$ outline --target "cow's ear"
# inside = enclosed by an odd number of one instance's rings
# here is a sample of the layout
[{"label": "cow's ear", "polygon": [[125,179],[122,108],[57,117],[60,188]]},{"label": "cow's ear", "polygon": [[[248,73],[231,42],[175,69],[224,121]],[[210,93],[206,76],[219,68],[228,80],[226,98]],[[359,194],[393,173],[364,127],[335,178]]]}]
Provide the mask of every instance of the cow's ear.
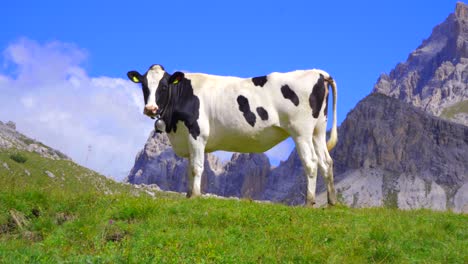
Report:
[{"label": "cow's ear", "polygon": [[133,82],[136,83],[140,83],[142,78],[141,74],[136,71],[129,71],[127,74],[128,78]]},{"label": "cow's ear", "polygon": [[184,73],[180,72],[175,72],[175,73],[171,75],[168,82],[170,83],[168,84],[176,84],[184,78]]}]

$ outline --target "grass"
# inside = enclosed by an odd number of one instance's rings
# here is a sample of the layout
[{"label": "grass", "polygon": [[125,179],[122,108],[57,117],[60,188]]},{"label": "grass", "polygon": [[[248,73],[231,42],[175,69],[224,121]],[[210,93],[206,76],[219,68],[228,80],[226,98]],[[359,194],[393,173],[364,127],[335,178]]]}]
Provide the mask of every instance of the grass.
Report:
[{"label": "grass", "polygon": [[10,159],[14,160],[16,162],[21,163],[25,163],[27,160],[27,158],[20,154],[15,153],[10,155]]},{"label": "grass", "polygon": [[[1,152],[0,163],[8,163],[9,170],[0,165],[0,263],[53,263],[60,262],[83,263],[329,263],[468,263],[468,216],[446,212],[434,212],[426,210],[408,211],[381,208],[367,209],[353,209],[340,206],[322,209],[315,209],[274,204],[261,204],[246,200],[232,200],[209,198],[188,199],[176,194],[158,193],[155,198],[136,191],[129,186],[116,183],[69,161],[56,161],[44,159],[33,153],[19,152],[28,160],[23,163],[14,162],[8,157],[13,153]],[[45,174],[46,169],[57,177],[51,178]]]},{"label": "grass", "polygon": [[467,113],[468,115],[468,100],[464,100],[466,101],[462,101],[444,109],[441,114],[441,118],[442,117],[449,119],[452,119],[458,113]]}]

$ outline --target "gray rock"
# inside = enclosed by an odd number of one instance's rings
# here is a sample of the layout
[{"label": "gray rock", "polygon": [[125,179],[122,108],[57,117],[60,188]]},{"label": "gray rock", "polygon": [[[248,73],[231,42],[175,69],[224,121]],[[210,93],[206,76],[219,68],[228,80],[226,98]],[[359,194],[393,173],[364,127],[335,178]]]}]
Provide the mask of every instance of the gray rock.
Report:
[{"label": "gray rock", "polygon": [[[346,204],[356,208],[373,207],[377,207],[384,206],[384,172],[378,169],[361,169],[359,170],[351,170],[345,175],[343,180],[336,185],[336,189],[340,196],[340,200]],[[320,200],[322,204],[326,204],[326,193],[322,193],[317,200]]]},{"label": "gray rock", "polygon": [[[382,177],[382,204],[408,209],[413,208],[429,208],[439,210],[462,208],[462,204],[455,206],[455,196],[460,188],[468,181],[468,127],[450,122],[427,114],[423,111],[401,101],[379,94],[371,94],[360,102],[348,115],[346,119],[339,128],[339,142],[331,154],[334,159],[336,181],[345,181],[336,189],[357,188],[353,184],[365,186],[356,180],[360,178],[365,179],[376,170],[382,172],[373,177]],[[357,203],[346,200],[348,204],[360,206],[363,193],[370,191],[363,189]],[[367,179],[367,189],[376,184],[373,180]],[[360,171],[359,175],[352,174],[353,171]],[[353,179],[347,179],[351,173]],[[353,195],[344,193],[344,196]],[[462,197],[458,201],[464,201]]]},{"label": "gray rock", "polygon": [[268,181],[264,192],[262,196],[262,200],[268,200],[293,205],[303,204],[305,202],[306,192],[305,183],[306,185],[306,177],[299,157],[295,149],[294,149],[286,161],[280,163],[278,167],[272,169],[268,177]]},{"label": "gray rock", "polygon": [[[425,180],[417,176],[404,174],[398,175],[394,172],[390,172],[379,169],[361,169],[347,172],[343,180],[336,184],[336,188],[339,195],[340,201],[350,206],[359,208],[366,207],[378,207],[382,206],[398,208],[406,210],[424,208],[435,210],[446,210],[449,203],[447,201],[447,192],[439,185],[433,181]],[[459,190],[453,200],[455,204],[451,209],[457,212],[468,212],[468,205],[464,193]],[[317,196],[318,205],[322,206],[326,204],[326,193],[324,192]],[[396,184],[391,184],[392,180],[396,178]]]},{"label": "gray rock", "polygon": [[12,121],[8,121],[6,124],[6,126],[7,126],[12,129],[15,130],[16,130],[16,124],[13,122]]},{"label": "gray rock", "polygon": [[257,199],[261,199],[261,195],[265,189],[268,175],[270,172],[270,163],[267,156],[263,153],[259,154],[255,153],[245,154],[234,153],[230,162],[225,165],[222,173],[219,174],[220,181],[218,194],[229,197],[231,196]]},{"label": "gray rock", "polygon": [[45,171],[45,173],[48,177],[53,178],[55,178],[55,176],[52,172],[48,171]]},{"label": "gray rock", "polygon": [[456,212],[461,212],[468,213],[468,184],[466,181],[457,191],[457,192],[454,198],[454,206],[453,210]]},{"label": "gray rock", "polygon": [[65,155],[59,151],[53,149],[46,146],[41,143],[29,138],[22,134],[16,131],[16,125],[12,121],[8,121],[6,125],[0,122],[0,149],[9,149],[14,148],[19,150],[23,150],[37,153],[43,157],[56,160],[63,159],[69,160],[69,158]]},{"label": "gray rock", "polygon": [[398,181],[399,186],[398,187],[399,190],[397,200],[398,198],[398,208],[405,209],[409,209],[426,208],[436,210],[446,210],[447,204],[447,197],[446,193],[442,187],[433,181],[429,181],[410,175],[401,175]]},{"label": "gray rock", "polygon": [[[394,97],[420,108],[434,115],[443,117],[468,126],[467,108],[468,102],[468,5],[458,2],[454,13],[450,15],[443,23],[435,27],[430,37],[424,41],[417,49],[410,54],[406,62],[398,64],[389,74],[382,74],[374,87],[374,91]],[[466,107],[456,110],[452,109],[458,104],[464,104]]]},{"label": "gray rock", "polygon": [[27,150],[30,152],[34,152],[37,153],[43,157],[46,157],[50,159],[57,160],[62,159],[59,152],[51,150],[51,149],[43,145],[35,143],[28,145],[26,149]]}]

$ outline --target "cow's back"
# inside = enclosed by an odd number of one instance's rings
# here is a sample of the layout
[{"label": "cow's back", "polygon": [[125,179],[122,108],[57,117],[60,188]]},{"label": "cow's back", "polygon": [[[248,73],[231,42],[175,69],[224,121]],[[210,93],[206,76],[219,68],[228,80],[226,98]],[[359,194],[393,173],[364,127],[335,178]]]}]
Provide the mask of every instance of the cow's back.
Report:
[{"label": "cow's back", "polygon": [[313,122],[311,109],[308,100],[314,85],[318,78],[320,73],[314,70],[308,71],[298,71],[286,73],[272,73],[266,76],[266,81],[261,85],[256,84],[253,78],[226,77],[201,74],[186,74],[187,79],[191,79],[195,95],[200,98],[200,115],[198,120],[202,135],[207,138],[206,151],[222,150],[240,152],[264,152],[277,144],[289,136],[288,126],[291,121],[300,118],[305,118],[305,122]]}]

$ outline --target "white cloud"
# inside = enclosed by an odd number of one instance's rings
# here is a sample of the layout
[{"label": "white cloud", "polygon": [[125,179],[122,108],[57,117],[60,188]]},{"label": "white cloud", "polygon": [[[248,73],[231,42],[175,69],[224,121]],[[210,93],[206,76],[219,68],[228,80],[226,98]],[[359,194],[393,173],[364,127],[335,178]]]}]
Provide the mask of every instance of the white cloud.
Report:
[{"label": "white cloud", "polygon": [[22,39],[8,46],[4,52],[4,64],[15,70],[9,74],[0,74],[0,120],[5,121],[11,120],[17,123],[18,130],[69,155],[74,161],[120,180],[125,177],[132,166],[137,152],[142,148],[152,128],[153,121],[142,115],[142,99],[141,90],[134,84],[124,79],[104,77],[90,77],[80,65],[86,58],[86,52],[71,44],[58,42],[42,44],[26,39]]},{"label": "white cloud", "polygon": [[29,96],[24,96],[26,97],[22,97],[20,100],[24,107],[29,108],[29,109],[34,107],[35,105],[35,101],[33,97]]}]

